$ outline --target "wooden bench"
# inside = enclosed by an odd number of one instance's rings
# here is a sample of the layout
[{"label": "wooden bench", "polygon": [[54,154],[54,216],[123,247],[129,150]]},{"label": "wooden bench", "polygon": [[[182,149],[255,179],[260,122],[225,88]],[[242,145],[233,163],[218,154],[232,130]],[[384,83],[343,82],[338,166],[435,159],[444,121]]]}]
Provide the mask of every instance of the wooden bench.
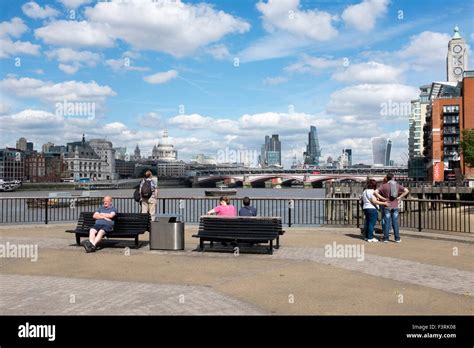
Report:
[{"label": "wooden bench", "polygon": [[[135,245],[138,249],[139,243],[139,235],[144,233],[150,230],[150,214],[134,213],[117,213],[114,219],[114,227],[113,231],[107,234],[107,238],[135,238]],[[97,220],[93,218],[94,212],[81,212],[76,228],[73,230],[66,230],[66,232],[75,233],[76,243],[80,246],[80,237],[89,237],[89,231],[94,225]]]},{"label": "wooden bench", "polygon": [[241,242],[260,243],[269,243],[268,251],[271,255],[273,252],[273,242],[276,238],[276,249],[280,247],[279,239],[280,235],[284,234],[282,227],[282,222],[280,217],[230,217],[208,216],[201,216],[198,234],[192,236],[199,239],[199,250],[204,252],[204,241],[209,241],[212,248],[214,242],[232,242],[237,243]]}]

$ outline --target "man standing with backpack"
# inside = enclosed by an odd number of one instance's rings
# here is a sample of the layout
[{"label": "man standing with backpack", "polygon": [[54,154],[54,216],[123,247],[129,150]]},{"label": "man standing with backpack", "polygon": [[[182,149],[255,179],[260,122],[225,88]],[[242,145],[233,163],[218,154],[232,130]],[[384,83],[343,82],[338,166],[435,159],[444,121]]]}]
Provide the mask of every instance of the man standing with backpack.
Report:
[{"label": "man standing with backpack", "polygon": [[158,193],[157,182],[153,179],[151,170],[147,170],[145,173],[145,177],[141,181],[139,190],[141,199],[141,213],[149,213],[151,217],[152,221],[154,220],[156,211],[156,200],[158,197]]},{"label": "man standing with backpack", "polygon": [[392,174],[388,173],[386,176],[387,182],[383,184],[380,188],[375,191],[375,193],[380,194],[390,204],[384,208],[384,212],[383,219],[385,220],[384,224],[383,235],[383,242],[388,242],[391,225],[393,227],[395,242],[400,243],[401,241],[399,231],[399,226],[398,222],[399,214],[399,203],[402,199],[404,197],[409,194],[409,190],[398,183],[394,179]]}]

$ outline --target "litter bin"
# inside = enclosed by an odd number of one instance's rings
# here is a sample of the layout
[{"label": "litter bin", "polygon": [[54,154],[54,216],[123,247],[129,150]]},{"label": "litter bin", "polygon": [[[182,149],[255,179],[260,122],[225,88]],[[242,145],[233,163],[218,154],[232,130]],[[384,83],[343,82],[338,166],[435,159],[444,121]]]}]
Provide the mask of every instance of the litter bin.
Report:
[{"label": "litter bin", "polygon": [[165,250],[184,250],[185,246],[184,237],[184,222],[176,221],[178,220],[177,216],[163,216],[157,216],[157,218],[151,222],[150,235],[150,249]]}]

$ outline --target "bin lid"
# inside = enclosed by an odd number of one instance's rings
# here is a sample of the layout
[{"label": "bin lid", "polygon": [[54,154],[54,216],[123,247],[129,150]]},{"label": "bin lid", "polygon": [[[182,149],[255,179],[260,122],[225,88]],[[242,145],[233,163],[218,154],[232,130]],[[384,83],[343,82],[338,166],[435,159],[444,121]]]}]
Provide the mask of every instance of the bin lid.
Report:
[{"label": "bin lid", "polygon": [[182,214],[156,214],[155,217],[154,221],[156,222],[161,221],[166,221],[170,223],[179,222],[180,222],[180,218],[182,217]]}]

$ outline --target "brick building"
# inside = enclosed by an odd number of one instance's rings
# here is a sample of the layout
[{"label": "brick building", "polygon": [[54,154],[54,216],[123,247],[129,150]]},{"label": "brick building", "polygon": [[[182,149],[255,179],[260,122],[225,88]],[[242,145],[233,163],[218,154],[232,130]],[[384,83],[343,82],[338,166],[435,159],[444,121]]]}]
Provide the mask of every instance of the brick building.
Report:
[{"label": "brick building", "polygon": [[428,180],[434,182],[454,180],[459,180],[463,178],[474,179],[474,168],[469,167],[464,161],[460,146],[460,142],[462,138],[462,131],[467,128],[474,128],[474,71],[465,71],[461,82],[434,82],[432,85],[430,99],[431,102],[427,110],[426,123],[424,127],[424,143],[425,147],[424,154],[427,164]]}]

